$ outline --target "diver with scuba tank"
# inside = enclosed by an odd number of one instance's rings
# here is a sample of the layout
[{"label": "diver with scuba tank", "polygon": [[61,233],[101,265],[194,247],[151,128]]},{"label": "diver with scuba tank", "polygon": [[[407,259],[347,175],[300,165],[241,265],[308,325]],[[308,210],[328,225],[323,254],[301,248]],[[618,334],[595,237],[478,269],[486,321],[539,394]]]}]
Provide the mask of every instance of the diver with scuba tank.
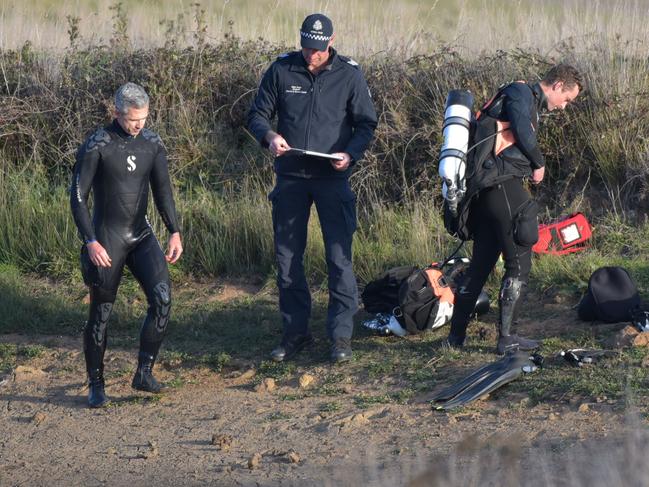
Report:
[{"label": "diver with scuba tank", "polygon": [[[448,99],[444,131],[445,141],[442,151],[439,170],[444,182],[443,192],[446,210],[452,222],[447,228],[463,240],[474,240],[471,264],[462,281],[458,283],[448,345],[460,349],[465,343],[467,327],[478,296],[502,253],[505,270],[499,293],[498,355],[515,350],[533,350],[539,347],[539,342],[516,335],[514,331],[517,314],[526,291],[531,267],[532,246],[538,239],[538,207],[522,183],[527,178],[534,184],[540,184],[544,177],[545,163],[537,141],[539,114],[542,110],[562,110],[575,99],[583,88],[582,77],[575,67],[565,64],[559,64],[550,69],[543,79],[537,83],[513,82],[502,87],[492,99],[487,102],[472,121],[468,116],[473,102],[472,97],[451,92]],[[469,122],[474,123],[472,136],[469,142]]]}]

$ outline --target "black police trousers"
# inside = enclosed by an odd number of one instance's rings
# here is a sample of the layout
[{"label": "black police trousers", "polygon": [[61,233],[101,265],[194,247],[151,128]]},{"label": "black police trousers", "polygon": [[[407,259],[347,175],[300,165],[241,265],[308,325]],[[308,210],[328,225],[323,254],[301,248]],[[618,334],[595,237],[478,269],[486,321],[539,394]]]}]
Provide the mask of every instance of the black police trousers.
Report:
[{"label": "black police trousers", "polygon": [[269,195],[272,206],[272,215],[274,234],[274,245],[278,268],[277,282],[279,291],[279,306],[283,324],[284,337],[309,334],[308,322],[311,314],[311,297],[304,271],[303,257],[307,241],[307,231],[311,205],[315,203],[323,236],[328,275],[329,300],[327,318],[327,332],[330,339],[351,338],[353,330],[352,318],[358,307],[358,295],[357,284],[352,267],[352,241],[356,226],[356,199],[347,178],[322,178],[306,179],[278,175],[275,187]]},{"label": "black police trousers", "polygon": [[463,280],[459,284],[456,292],[455,303],[451,324],[450,334],[457,339],[463,339],[466,334],[466,329],[478,297],[501,254],[503,255],[505,271],[503,278],[503,284],[509,279],[517,279],[526,285],[528,281],[531,268],[531,248],[536,239],[532,236],[523,236],[518,239],[516,225],[520,223],[522,213],[530,213],[527,219],[532,225],[526,232],[538,235],[538,226],[536,222],[536,207],[527,191],[523,186],[521,179],[513,178],[480,192],[470,209],[470,220],[474,233],[473,251],[470,265]]},{"label": "black police trousers", "polygon": [[88,372],[90,376],[103,369],[103,359],[107,343],[107,326],[120,282],[124,266],[128,267],[145,292],[149,307],[140,331],[140,351],[147,354],[155,359],[161,345],[168,322],[171,306],[171,290],[167,264],[162,250],[154,234],[150,233],[131,247],[116,238],[112,241],[101,241],[113,263],[109,268],[97,267],[90,261],[85,244],[81,252],[81,264],[83,277],[90,290],[90,304],[89,317],[84,330],[84,351]]}]

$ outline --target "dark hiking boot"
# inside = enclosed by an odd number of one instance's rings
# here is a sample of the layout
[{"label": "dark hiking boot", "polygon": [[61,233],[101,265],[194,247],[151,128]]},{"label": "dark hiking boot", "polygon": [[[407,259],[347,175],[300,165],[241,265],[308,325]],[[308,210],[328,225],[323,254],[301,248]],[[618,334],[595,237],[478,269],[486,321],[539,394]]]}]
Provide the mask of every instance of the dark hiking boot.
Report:
[{"label": "dark hiking boot", "polygon": [[351,339],[345,338],[339,338],[335,340],[335,341],[331,351],[331,360],[335,363],[341,363],[350,361],[352,357]]}]

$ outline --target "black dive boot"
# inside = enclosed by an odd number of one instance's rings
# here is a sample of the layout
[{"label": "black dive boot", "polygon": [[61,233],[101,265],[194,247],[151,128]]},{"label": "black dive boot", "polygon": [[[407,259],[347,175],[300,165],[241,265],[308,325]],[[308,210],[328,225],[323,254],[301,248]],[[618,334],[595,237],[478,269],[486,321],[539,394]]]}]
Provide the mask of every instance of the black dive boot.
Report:
[{"label": "black dive boot", "polygon": [[90,308],[89,318],[85,326],[83,336],[83,343],[84,355],[89,383],[88,403],[90,408],[98,408],[104,406],[109,402],[104,389],[105,385],[103,373],[104,371],[104,358],[107,342],[107,324],[112,308],[112,302],[106,302],[101,299],[101,292],[91,286],[90,293],[92,302]]},{"label": "black dive boot", "polygon": [[105,386],[103,374],[103,370],[99,369],[94,369],[89,371],[89,383],[88,404],[90,408],[100,408],[107,404],[109,400],[105,393]]},{"label": "black dive boot", "polygon": [[465,337],[457,336],[451,333],[452,334],[449,334],[445,342],[442,344],[447,346],[447,347],[459,350],[463,349],[465,341]]},{"label": "black dive boot", "polygon": [[155,356],[140,351],[138,358],[138,367],[135,373],[132,383],[132,387],[137,390],[148,392],[157,393],[161,391],[163,387],[154,377],[152,373],[152,369],[155,361]]},{"label": "black dive boot", "polygon": [[500,313],[499,336],[496,352],[500,355],[518,350],[529,351],[537,349],[540,345],[538,341],[525,338],[511,333],[511,329],[516,317],[518,305],[522,300],[523,295],[526,285],[525,283],[516,278],[508,277],[503,282],[500,293],[499,300]]},{"label": "black dive boot", "polygon": [[464,347],[466,336],[466,331],[475,305],[476,299],[472,294],[462,294],[458,293],[455,297],[455,303],[451,320],[450,331],[447,340],[443,343],[451,348],[460,349]]}]

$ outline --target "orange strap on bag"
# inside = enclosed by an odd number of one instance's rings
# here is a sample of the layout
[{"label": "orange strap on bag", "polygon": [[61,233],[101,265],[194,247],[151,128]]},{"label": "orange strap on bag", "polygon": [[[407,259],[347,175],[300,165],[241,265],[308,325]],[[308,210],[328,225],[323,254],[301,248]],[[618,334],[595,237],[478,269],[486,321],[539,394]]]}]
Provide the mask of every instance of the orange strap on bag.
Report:
[{"label": "orange strap on bag", "polygon": [[439,301],[454,304],[454,294],[445,277],[438,263],[432,263],[431,266],[425,269],[425,276],[429,284],[433,290],[434,295],[438,297]]}]

